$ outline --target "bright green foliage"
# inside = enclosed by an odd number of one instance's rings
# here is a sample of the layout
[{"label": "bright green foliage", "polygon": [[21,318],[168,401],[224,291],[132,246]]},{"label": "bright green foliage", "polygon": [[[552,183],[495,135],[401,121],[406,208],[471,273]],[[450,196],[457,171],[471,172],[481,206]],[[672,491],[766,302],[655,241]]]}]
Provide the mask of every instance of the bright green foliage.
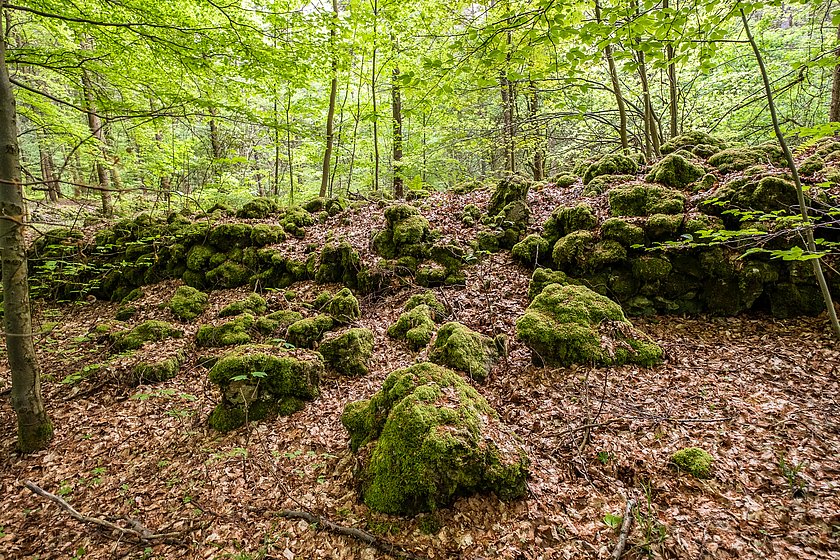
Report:
[{"label": "bright green foliage", "polygon": [[332,317],[335,322],[343,324],[350,323],[359,319],[361,315],[358,299],[353,294],[349,288],[343,288],[330,299],[322,308],[327,313]]},{"label": "bright green foliage", "polygon": [[300,320],[293,323],[288,327],[286,334],[286,341],[298,348],[313,348],[323,338],[324,334],[334,326],[334,319],[328,315],[317,315],[317,316]]},{"label": "bright green foliage", "polygon": [[347,241],[339,243],[328,243],[323,247],[320,257],[320,263],[315,276],[316,282],[321,283],[337,282],[349,286],[356,286],[358,273],[361,269],[361,263],[359,254]]},{"label": "bright green foliage", "polygon": [[169,358],[157,361],[144,361],[135,365],[132,371],[133,383],[142,384],[156,383],[168,380],[176,376],[187,356],[182,352],[180,352]]},{"label": "bright green foliage", "polygon": [[352,376],[362,376],[368,374],[368,364],[373,352],[373,334],[369,329],[361,328],[353,328],[337,336],[323,341],[317,350],[322,355],[327,366],[343,375]]},{"label": "bright green foliage", "polygon": [[706,133],[695,131],[689,131],[673,138],[661,146],[661,154],[670,154],[678,150],[688,150],[700,157],[708,158],[711,155],[725,148],[727,143]]},{"label": "bright green foliage", "polygon": [[550,365],[592,364],[615,365],[634,363],[645,366],[653,366],[662,360],[662,349],[636,331],[625,317],[621,308],[617,303],[582,286],[550,284],[536,297],[516,324],[517,338],[532,349],[535,362]]},{"label": "bright green foliage", "polygon": [[257,318],[254,327],[263,335],[270,335],[277,334],[281,336],[285,336],[287,328],[292,324],[304,318],[299,312],[288,310],[281,310],[270,314],[264,317]]},{"label": "bright green foliage", "polygon": [[511,251],[513,258],[524,265],[533,267],[540,263],[546,262],[550,253],[550,246],[547,240],[538,234],[531,234],[514,246]]},{"label": "bright green foliage", "polygon": [[358,451],[362,445],[370,444],[371,448],[359,477],[362,499],[372,509],[386,513],[410,515],[447,506],[458,497],[491,491],[503,499],[514,499],[525,495],[528,461],[524,452],[499,425],[497,415],[484,399],[456,373],[432,364],[425,363],[392,372],[385,381],[382,389],[369,400],[349,403],[340,419],[350,435],[351,450]]},{"label": "bright green foliage", "polygon": [[651,182],[659,183],[671,188],[680,189],[685,189],[688,185],[701,178],[705,174],[705,170],[700,166],[677,154],[672,154],[666,156],[654,165],[644,180]]},{"label": "bright green foliage", "polygon": [[586,204],[579,204],[574,207],[561,207],[554,210],[551,215],[545,222],[543,226],[543,236],[548,242],[552,246],[562,237],[579,230],[592,230],[597,226],[598,222],[591,207]]},{"label": "bright green foliage", "polygon": [[493,364],[503,353],[506,343],[503,334],[495,339],[476,332],[457,322],[450,322],[443,325],[438,332],[432,349],[429,354],[430,361],[457,370],[465,372],[470,378],[483,382],[489,374]]},{"label": "bright green foliage", "polygon": [[621,218],[610,218],[601,225],[601,235],[602,239],[616,241],[627,247],[644,244],[644,229]]},{"label": "bright green foliage", "polygon": [[386,228],[375,235],[373,239],[373,248],[380,256],[391,259],[404,256],[425,257],[428,253],[428,244],[430,240],[430,228],[428,222],[415,207],[405,204],[398,204],[385,209]]},{"label": "bright green foliage", "polygon": [[435,330],[435,312],[432,308],[425,304],[420,304],[401,314],[397,321],[389,327],[387,332],[390,337],[406,341],[411,348],[416,351],[421,349],[427,346],[433,337]]},{"label": "bright green foliage", "polygon": [[198,346],[211,347],[217,347],[246,344],[251,340],[249,332],[254,323],[254,316],[249,314],[244,314],[231,321],[229,321],[218,326],[206,325],[202,325],[196,334],[196,342]]},{"label": "bright green foliage", "polygon": [[526,202],[529,189],[531,184],[529,180],[519,175],[508,175],[499,181],[498,185],[494,191],[488,204],[487,215],[491,217],[495,216],[502,212],[505,207],[512,203],[519,201]]},{"label": "bright green foliage", "polygon": [[250,293],[245,299],[234,302],[223,308],[219,313],[219,317],[227,317],[239,315],[247,312],[253,315],[259,315],[266,312],[267,308],[267,303],[263,297],[255,293]]},{"label": "bright green foliage", "polygon": [[139,349],[144,343],[154,341],[160,341],[169,338],[180,338],[184,333],[168,323],[154,320],[150,320],[138,325],[131,330],[118,332],[110,336],[112,348],[115,352],[122,352]]},{"label": "bright green foliage", "polygon": [[778,145],[773,143],[752,147],[739,147],[729,148],[716,153],[709,158],[709,163],[718,169],[721,173],[731,173],[737,171],[741,171],[758,164],[782,165],[785,161],[783,153]]},{"label": "bright green foliage", "polygon": [[588,167],[583,176],[583,183],[587,184],[595,177],[606,175],[632,175],[638,172],[639,168],[638,163],[633,159],[627,156],[619,154],[611,154],[603,157],[599,160]]},{"label": "bright green foliage", "polygon": [[315,399],[319,393],[318,385],[323,372],[323,364],[318,354],[300,351],[286,352],[270,346],[253,345],[242,347],[224,356],[209,371],[209,380],[220,387],[223,398],[209,418],[210,426],[219,431],[229,431],[244,424],[246,420],[258,420],[277,414],[289,415],[303,407],[303,401]]},{"label": "bright green foliage", "polygon": [[189,286],[180,286],[176,290],[168,305],[173,314],[179,319],[187,321],[194,319],[206,310],[209,304],[209,299],[207,294]]},{"label": "bright green foliage", "polygon": [[615,188],[609,192],[609,201],[612,216],[646,216],[659,213],[666,214],[679,214],[684,212],[685,202],[685,195],[678,191],[650,185],[638,185],[629,187]]},{"label": "bright green foliage", "polygon": [[686,472],[696,478],[703,479],[711,478],[711,469],[713,461],[713,457],[703,449],[695,447],[690,447],[676,452],[672,455],[671,462],[680,470]]},{"label": "bright green foliage", "polygon": [[436,299],[435,292],[428,290],[421,293],[412,295],[407,301],[402,311],[408,312],[420,305],[427,305],[433,313],[433,320],[437,322],[443,321],[448,314],[445,306]]}]

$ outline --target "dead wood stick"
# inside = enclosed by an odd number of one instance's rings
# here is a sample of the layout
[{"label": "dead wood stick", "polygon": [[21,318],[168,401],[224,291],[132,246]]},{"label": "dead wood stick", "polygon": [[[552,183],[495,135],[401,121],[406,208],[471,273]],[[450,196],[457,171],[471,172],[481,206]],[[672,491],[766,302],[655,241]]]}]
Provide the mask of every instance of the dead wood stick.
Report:
[{"label": "dead wood stick", "polygon": [[612,555],[612,560],[619,560],[624,550],[633,522],[632,510],[635,505],[636,501],[633,497],[632,499],[628,499],[618,541]]},{"label": "dead wood stick", "polygon": [[183,535],[179,532],[161,533],[154,533],[135,520],[127,520],[134,528],[125,528],[100,518],[83,515],[62,498],[47,491],[30,481],[25,481],[24,486],[37,495],[41,496],[55,503],[73,518],[83,523],[92,524],[122,536],[127,536],[144,543],[154,540],[172,539]]},{"label": "dead wood stick", "polygon": [[302,519],[312,524],[317,525],[328,531],[339,535],[348,536],[358,540],[382,552],[397,558],[409,560],[421,560],[420,557],[397,546],[383,541],[379,539],[375,536],[365,531],[356,528],[343,526],[324,518],[305,511],[297,510],[281,510],[276,513],[281,517],[287,518]]}]

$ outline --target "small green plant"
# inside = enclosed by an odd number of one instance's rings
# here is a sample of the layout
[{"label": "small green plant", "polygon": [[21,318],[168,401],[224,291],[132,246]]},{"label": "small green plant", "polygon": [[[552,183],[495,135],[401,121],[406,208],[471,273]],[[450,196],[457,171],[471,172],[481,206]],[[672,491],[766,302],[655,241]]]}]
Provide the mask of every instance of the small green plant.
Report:
[{"label": "small green plant", "polygon": [[609,464],[613,460],[613,456],[611,452],[603,451],[599,451],[596,455],[597,460],[605,466]]},{"label": "small green plant", "polygon": [[67,496],[71,494],[74,490],[73,485],[66,481],[63,481],[60,486],[57,492],[58,496]]},{"label": "small green plant", "polygon": [[807,490],[807,483],[800,475],[805,466],[805,462],[792,463],[787,460],[784,453],[780,453],[778,457],[777,466],[781,475],[785,478],[794,497],[799,498],[805,497]]},{"label": "small green plant", "polygon": [[623,522],[623,516],[607,513],[604,517],[603,522],[609,527],[617,531],[621,526]]},{"label": "small green plant", "polygon": [[642,487],[645,497],[644,504],[639,504],[634,509],[634,513],[637,525],[644,536],[644,542],[640,546],[641,550],[652,556],[654,553],[654,548],[664,542],[667,537],[667,527],[659,521],[654,510],[652,495],[652,488],[650,483],[642,482]]}]

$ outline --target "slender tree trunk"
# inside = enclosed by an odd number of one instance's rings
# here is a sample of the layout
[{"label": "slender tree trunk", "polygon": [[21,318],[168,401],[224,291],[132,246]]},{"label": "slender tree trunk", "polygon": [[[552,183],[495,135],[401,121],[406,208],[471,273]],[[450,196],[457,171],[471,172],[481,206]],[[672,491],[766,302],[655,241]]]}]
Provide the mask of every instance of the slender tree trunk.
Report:
[{"label": "slender tree trunk", "polygon": [[534,181],[541,181],[545,179],[545,151],[542,136],[541,128],[537,122],[539,110],[539,98],[536,84],[533,80],[529,80],[529,109],[534,135],[533,172]]},{"label": "slender tree trunk", "polygon": [[79,199],[83,196],[88,194],[87,189],[84,189],[80,186],[85,183],[84,174],[81,161],[81,157],[78,149],[76,149],[74,153],[74,158],[73,175],[75,184],[73,189],[74,191],[74,198]]},{"label": "slender tree trunk", "polygon": [[319,197],[326,197],[330,179],[330,167],[334,136],[333,128],[337,93],[337,82],[338,64],[336,48],[336,26],[338,23],[339,9],[337,0],[332,0],[332,4],[334,17],[334,21],[330,28],[330,43],[332,51],[332,74],[326,132],[326,144],[323,161],[321,183]]},{"label": "slender tree trunk", "polygon": [[[798,171],[791,152],[779,125],[772,89],[762,56],[751,32],[745,12],[740,8],[741,19],[749,42],[753,50],[762,78],[775,134],[784,153],[795,184],[802,219],[805,226],[805,233],[807,249],[812,255],[817,253],[813,230],[808,214],[808,210]],[[822,269],[820,257],[811,259],[816,278],[822,293],[831,325],[838,339],[840,339],[840,324],[834,307],[830,290]]]},{"label": "slender tree trunk", "polygon": [[219,133],[215,118],[217,116],[218,112],[215,107],[210,107],[209,112],[212,118],[209,121],[209,127],[211,144],[212,156],[214,160],[222,158],[223,152],[219,136]]},{"label": "slender tree trunk", "polygon": [[400,86],[399,88],[400,71],[396,64],[393,70],[392,89],[393,140],[393,191],[396,198],[401,200],[404,196],[404,188],[402,172],[403,142],[403,129]]},{"label": "slender tree trunk", "polygon": [[[625,151],[629,149],[629,144],[627,128],[627,119],[626,108],[614,59],[611,45],[607,44],[604,49],[605,57],[607,61],[614,95],[616,99],[616,103],[619,114],[619,131],[622,147]],[[595,0],[595,13],[596,19],[600,24],[601,20],[601,10],[599,0]]]},{"label": "slender tree trunk", "polygon": [[273,104],[274,124],[274,168],[272,189],[272,193],[275,197],[279,197],[280,154],[279,118],[276,87],[275,87]]},{"label": "slender tree trunk", "polygon": [[364,53],[360,63],[359,80],[356,92],[356,109],[353,114],[354,124],[351,153],[348,173],[347,192],[351,188],[357,148],[357,143],[358,129],[361,118],[361,96],[363,88],[364,74]]},{"label": "slender tree trunk", "polygon": [[373,115],[373,131],[374,153],[374,176],[373,191],[378,191],[379,187],[380,165],[380,161],[378,131],[378,121],[376,88],[377,66],[376,68],[377,46],[378,0],[373,0],[373,43],[372,54],[371,87],[371,91]]},{"label": "slender tree trunk", "polygon": [[82,77],[83,92],[88,113],[88,122],[91,133],[99,145],[100,157],[96,164],[96,169],[102,204],[102,211],[104,216],[111,217],[114,211],[111,190],[110,174],[105,162],[109,161],[107,146],[102,122],[96,110],[92,86],[89,75],[83,69]]},{"label": "slender tree trunk", "polygon": [[[675,55],[674,45],[670,41],[665,46],[666,51],[667,69],[669,92],[669,125],[670,139],[679,134],[678,119],[678,86],[676,70],[676,65],[674,61]],[[669,9],[669,0],[663,0],[663,9]]]},{"label": "slender tree trunk", "polygon": [[48,149],[44,144],[43,139],[39,139],[39,151],[42,180],[49,200],[54,203],[58,202],[60,195],[60,189],[57,177],[55,175],[55,165],[51,154]]},{"label": "slender tree trunk", "polygon": [[[840,63],[834,66],[833,77],[832,92],[829,116],[829,122],[840,122]],[[838,46],[835,49],[835,56],[840,57],[840,26],[838,26],[837,35]]]},{"label": "slender tree trunk", "polygon": [[287,93],[287,101],[285,111],[285,115],[287,136],[286,140],[287,148],[287,154],[289,170],[289,203],[290,207],[294,203],[295,191],[294,168],[293,151],[291,131],[291,111],[292,93],[290,88]]},{"label": "slender tree trunk", "polygon": [[503,117],[503,143],[505,158],[505,170],[513,174],[515,166],[515,157],[513,147],[513,118],[512,105],[510,93],[510,88],[505,70],[500,71],[500,87]]},{"label": "slender tree trunk", "polygon": [[[11,401],[17,417],[18,433],[18,449],[27,453],[47,447],[53,435],[53,428],[45,409],[41,392],[40,374],[33,341],[29,295],[26,248],[23,234],[25,211],[20,173],[20,151],[17,139],[16,106],[6,64],[5,27],[0,22],[0,258],[2,262],[2,284],[4,296],[4,321],[7,355],[12,378]],[[0,0],[0,11],[4,6],[4,1]]]},{"label": "slender tree trunk", "polygon": [[423,160],[421,172],[421,181],[424,187],[426,183],[427,177],[427,141],[426,126],[428,121],[428,117],[425,111],[422,114],[422,160]]}]

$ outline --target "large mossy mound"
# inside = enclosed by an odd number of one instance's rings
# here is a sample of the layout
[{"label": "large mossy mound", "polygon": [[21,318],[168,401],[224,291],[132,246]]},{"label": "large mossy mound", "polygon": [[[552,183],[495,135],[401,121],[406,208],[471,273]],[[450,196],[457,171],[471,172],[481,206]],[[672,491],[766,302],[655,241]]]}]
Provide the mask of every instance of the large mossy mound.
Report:
[{"label": "large mossy mound", "polygon": [[323,306],[318,307],[331,316],[336,323],[347,324],[357,320],[361,317],[361,313],[358,300],[349,288],[343,288],[328,300]]},{"label": "large mossy mound", "polygon": [[411,349],[418,351],[427,346],[431,340],[435,332],[436,327],[434,318],[437,312],[427,304],[418,304],[401,314],[395,323],[390,326],[387,332],[388,336],[400,340],[405,340]]},{"label": "large mossy mound", "polygon": [[305,401],[315,399],[319,393],[318,384],[325,368],[319,354],[302,351],[287,352],[271,346],[259,345],[242,346],[221,358],[209,371],[209,380],[220,387],[222,395],[221,401],[210,415],[209,422],[211,427],[219,431],[230,431],[250,420],[259,420],[275,414],[287,415],[301,409]]},{"label": "large mossy mound", "polygon": [[[798,205],[796,188],[792,182],[783,177],[770,175],[762,177],[740,178],[729,182],[720,187],[707,198],[699,203],[698,207],[705,213],[713,215],[721,215],[728,210],[759,210],[765,212],[771,212],[779,210],[796,211],[793,207]],[[737,225],[731,222],[730,226]]]},{"label": "large mossy mound", "polygon": [[706,158],[722,150],[726,147],[726,143],[722,140],[703,132],[697,131],[688,131],[671,139],[661,146],[661,154],[670,154],[679,150],[686,150],[700,157]]},{"label": "large mossy mound", "polygon": [[248,218],[263,219],[268,217],[272,214],[280,211],[281,207],[277,201],[273,199],[261,197],[257,197],[246,203],[236,213],[237,217],[242,218]]},{"label": "large mossy mound", "polygon": [[430,361],[465,373],[471,378],[483,382],[488,376],[495,361],[505,353],[506,341],[504,336],[493,338],[478,333],[457,322],[445,323],[439,330],[433,346],[429,354]]},{"label": "large mossy mound", "polygon": [[652,167],[645,179],[647,181],[661,184],[674,189],[684,189],[690,184],[702,178],[705,174],[703,167],[692,162],[678,154],[671,154],[664,157]]},{"label": "large mossy mound", "polygon": [[243,314],[234,319],[217,326],[209,325],[202,325],[196,333],[196,345],[206,347],[219,347],[246,344],[251,341],[250,330],[253,326],[255,320],[253,315],[247,314]]},{"label": "large mossy mound", "polygon": [[599,223],[591,207],[586,204],[578,204],[577,206],[571,207],[560,207],[555,209],[547,220],[543,223],[543,236],[551,247],[562,237],[579,230],[594,230]]},{"label": "large mossy mound", "polygon": [[615,188],[609,192],[609,203],[612,216],[649,216],[655,214],[679,214],[685,211],[685,194],[675,190],[651,185],[637,185],[632,187]]},{"label": "large mossy mound", "polygon": [[168,358],[156,360],[141,361],[132,368],[132,382],[137,385],[163,382],[176,376],[180,368],[187,358],[185,352],[179,352]]},{"label": "large mossy mound", "polygon": [[286,335],[287,342],[299,348],[314,348],[317,344],[324,336],[326,332],[333,328],[335,322],[331,316],[322,314],[313,317],[302,319],[293,323],[287,328]]},{"label": "large mossy mound", "polygon": [[511,254],[514,259],[525,266],[533,267],[547,263],[551,254],[551,247],[548,241],[538,234],[531,234],[512,247]]},{"label": "large mossy mound", "polygon": [[489,201],[487,215],[483,220],[484,225],[490,229],[480,232],[477,241],[478,249],[494,252],[501,248],[510,249],[518,242],[527,230],[530,217],[530,209],[527,202],[527,196],[532,182],[518,175],[508,175],[500,180]]},{"label": "large mossy mound", "polygon": [[348,242],[344,241],[339,243],[328,243],[322,248],[318,268],[315,274],[315,280],[319,283],[340,283],[346,286],[356,287],[358,283],[358,275],[362,268],[359,254]]},{"label": "large mossy mound", "polygon": [[151,320],[140,324],[130,330],[115,333],[110,336],[112,348],[115,352],[122,352],[139,349],[147,342],[152,342],[164,340],[170,338],[179,338],[184,335],[182,331],[163,321]]},{"label": "large mossy mound", "polygon": [[583,286],[550,284],[536,297],[516,324],[517,338],[531,348],[535,363],[566,366],[576,364],[618,365],[628,363],[650,366],[659,363],[662,358],[662,349],[634,329],[632,325],[625,317],[620,305],[606,297],[598,294]]},{"label": "large mossy mound", "polygon": [[428,254],[428,249],[431,242],[429,221],[422,216],[417,208],[406,204],[396,204],[385,209],[386,227],[375,235],[373,239],[374,250],[382,257],[392,259],[403,257],[425,258]]},{"label": "large mossy mound", "polygon": [[515,499],[525,495],[528,460],[523,450],[499,423],[497,415],[484,399],[456,373],[431,363],[423,363],[395,371],[388,376],[381,390],[368,400],[347,404],[340,420],[349,433],[351,449],[358,452],[363,446],[363,466],[358,475],[361,497],[370,508],[385,513],[411,515],[448,506],[459,497],[479,493],[492,492],[502,499]]},{"label": "large mossy mound", "polygon": [[638,162],[632,158],[621,154],[610,154],[603,157],[588,167],[583,175],[583,183],[587,184],[596,177],[606,175],[633,175],[637,173],[639,169]]},{"label": "large mossy mound", "polygon": [[502,212],[505,207],[514,202],[521,201],[526,201],[531,182],[527,179],[519,175],[507,175],[501,179],[492,194],[487,209],[487,215],[492,217],[497,215]]},{"label": "large mossy mound", "polygon": [[777,144],[763,144],[759,146],[749,147],[738,147],[728,148],[718,152],[709,158],[709,164],[715,167],[722,173],[729,173],[746,170],[748,168],[760,164],[771,165],[775,166],[782,165],[785,161],[784,154],[781,149]]},{"label": "large mossy mound", "polygon": [[263,297],[255,293],[251,293],[246,298],[232,303],[224,307],[219,313],[219,317],[227,317],[240,315],[245,313],[249,313],[255,315],[259,315],[266,312],[267,308],[267,303]]},{"label": "large mossy mound", "polygon": [[358,377],[368,374],[368,365],[372,355],[374,338],[371,330],[364,328],[352,328],[336,336],[323,341],[318,349],[328,367],[342,375]]},{"label": "large mossy mound", "polygon": [[206,310],[209,304],[209,298],[207,294],[189,286],[180,286],[176,290],[173,296],[168,303],[168,307],[177,318],[186,321],[194,319]]}]

